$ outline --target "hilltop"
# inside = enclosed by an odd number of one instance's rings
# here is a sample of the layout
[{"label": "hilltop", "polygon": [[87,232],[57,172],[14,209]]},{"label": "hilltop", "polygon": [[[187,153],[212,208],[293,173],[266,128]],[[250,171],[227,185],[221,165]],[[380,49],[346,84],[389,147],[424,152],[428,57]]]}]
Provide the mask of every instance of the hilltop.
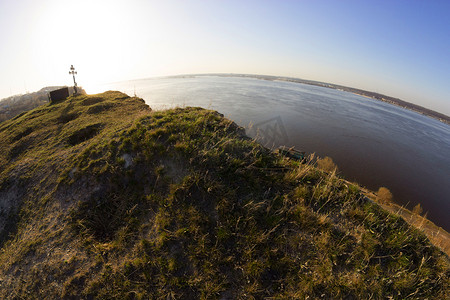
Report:
[{"label": "hilltop", "polygon": [[272,152],[246,136],[243,129],[217,112],[193,107],[153,112],[142,99],[110,91],[101,94],[72,96],[63,102],[46,104],[0,123],[0,298],[93,298],[106,299],[189,298],[224,299],[273,297],[278,298],[346,298],[350,299],[389,298],[416,298],[443,299],[449,292],[450,259],[433,245],[421,232],[365,197],[361,188],[338,177],[333,171],[326,172],[316,168],[312,160],[297,162]]}]

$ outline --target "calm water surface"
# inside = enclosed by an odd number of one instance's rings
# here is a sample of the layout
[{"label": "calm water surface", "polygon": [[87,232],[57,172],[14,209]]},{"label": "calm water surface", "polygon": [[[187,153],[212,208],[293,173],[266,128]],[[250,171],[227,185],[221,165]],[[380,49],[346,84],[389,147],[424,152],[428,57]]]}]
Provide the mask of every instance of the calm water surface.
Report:
[{"label": "calm water surface", "polygon": [[280,145],[294,146],[309,153],[332,157],[344,177],[374,190],[381,186],[388,187],[392,192],[396,201],[411,208],[419,202],[428,213],[428,217],[446,230],[450,230],[450,126],[411,111],[382,102],[345,92],[326,88],[294,83],[262,80],[249,78],[201,76],[198,77],[149,79],[123,82],[97,87],[98,92],[111,89],[142,97],[152,109],[161,109],[179,106],[197,106],[217,110],[240,125],[247,128],[247,133],[253,137],[258,135],[262,143],[269,147],[276,147]]}]

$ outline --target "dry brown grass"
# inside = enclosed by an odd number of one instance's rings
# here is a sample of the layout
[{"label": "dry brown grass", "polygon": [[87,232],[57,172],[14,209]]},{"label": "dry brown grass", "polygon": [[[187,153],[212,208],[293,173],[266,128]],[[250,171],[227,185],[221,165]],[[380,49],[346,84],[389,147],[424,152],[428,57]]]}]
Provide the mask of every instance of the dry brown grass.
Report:
[{"label": "dry brown grass", "polygon": [[[391,213],[401,217],[412,226],[416,228],[425,234],[432,244],[439,248],[443,252],[450,257],[450,233],[440,227],[436,225],[431,221],[426,218],[426,213],[422,216],[416,213],[417,211],[417,207],[415,212],[410,210],[403,206],[393,203],[384,204],[379,202],[378,203],[381,207]],[[369,198],[372,201],[377,202],[377,195],[371,191],[361,188],[361,190],[365,196]]]},{"label": "dry brown grass", "polygon": [[391,204],[389,205],[382,205],[383,208],[393,213],[402,217],[406,221],[410,224],[424,233],[433,244],[439,248],[450,257],[450,233],[435,224],[426,218],[426,214],[422,216],[413,211],[411,211],[406,208],[396,204]]}]

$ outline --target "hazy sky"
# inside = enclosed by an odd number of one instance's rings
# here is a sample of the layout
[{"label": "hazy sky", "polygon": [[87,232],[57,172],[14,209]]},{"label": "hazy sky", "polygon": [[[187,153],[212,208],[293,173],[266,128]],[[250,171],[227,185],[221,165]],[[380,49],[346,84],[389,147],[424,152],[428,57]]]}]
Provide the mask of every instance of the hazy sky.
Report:
[{"label": "hazy sky", "polygon": [[100,83],[157,76],[196,73],[244,73],[289,76],[334,83],[373,91],[400,98],[450,115],[450,1],[361,1],[284,1],[280,0],[266,1],[205,1],[155,1],[133,0],[119,1],[75,0],[0,0],[0,98],[27,91],[34,91],[49,85],[71,85],[72,79],[68,72],[72,63],[78,71],[78,84],[87,87]]}]

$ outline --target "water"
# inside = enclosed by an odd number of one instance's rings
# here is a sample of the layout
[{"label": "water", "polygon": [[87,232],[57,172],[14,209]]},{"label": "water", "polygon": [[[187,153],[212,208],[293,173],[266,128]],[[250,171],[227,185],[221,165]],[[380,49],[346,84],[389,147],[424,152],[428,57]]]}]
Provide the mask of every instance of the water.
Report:
[{"label": "water", "polygon": [[179,106],[200,106],[218,111],[247,129],[247,133],[253,137],[258,135],[262,143],[269,147],[276,147],[280,145],[293,146],[309,153],[315,153],[320,156],[330,156],[337,164],[342,176],[374,190],[382,186],[389,188],[393,194],[396,202],[411,208],[419,202],[431,220],[448,231],[450,227],[450,126],[420,114],[382,102],[342,91],[296,83],[235,77],[194,76],[190,77],[135,80],[97,87],[97,91],[88,90],[88,92],[99,92],[111,89],[142,97],[152,109],[161,109]]}]

